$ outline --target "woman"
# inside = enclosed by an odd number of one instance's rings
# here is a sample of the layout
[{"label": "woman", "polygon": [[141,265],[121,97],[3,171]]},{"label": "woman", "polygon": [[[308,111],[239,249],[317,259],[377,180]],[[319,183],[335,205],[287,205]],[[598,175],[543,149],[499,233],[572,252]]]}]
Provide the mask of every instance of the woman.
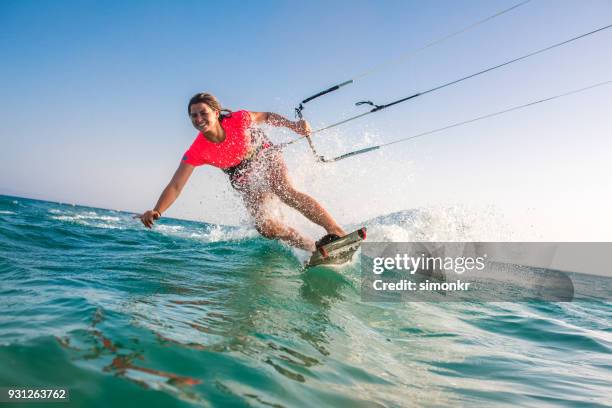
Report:
[{"label": "woman", "polygon": [[192,97],[188,105],[188,111],[193,125],[199,132],[195,140],[184,156],[178,168],[153,209],[137,216],[147,228],[151,228],[155,220],[159,219],[164,211],[169,208],[179,195],[196,166],[209,164],[220,168],[229,175],[231,185],[240,193],[259,233],[267,238],[283,240],[294,246],[311,251],[315,251],[315,242],[297,231],[268,216],[265,211],[266,205],[275,195],[283,202],[301,213],[311,221],[323,227],[330,237],[347,235],[344,231],[318,202],[306,194],[296,190],[289,179],[286,166],[279,150],[275,149],[263,133],[251,125],[264,123],[274,126],[284,126],[303,136],[307,136],[311,130],[309,124],[303,120],[292,122],[275,113],[239,111],[233,112],[222,108],[217,99],[212,94],[200,93]]}]

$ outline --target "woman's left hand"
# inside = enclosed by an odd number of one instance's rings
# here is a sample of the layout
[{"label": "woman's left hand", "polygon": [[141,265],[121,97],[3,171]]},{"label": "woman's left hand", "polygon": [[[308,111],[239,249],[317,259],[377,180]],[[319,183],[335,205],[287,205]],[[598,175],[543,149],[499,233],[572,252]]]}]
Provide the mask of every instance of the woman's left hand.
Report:
[{"label": "woman's left hand", "polygon": [[303,120],[298,120],[300,121],[295,122],[295,127],[294,131],[298,134],[304,136],[309,136],[312,130],[310,125],[307,121]]}]

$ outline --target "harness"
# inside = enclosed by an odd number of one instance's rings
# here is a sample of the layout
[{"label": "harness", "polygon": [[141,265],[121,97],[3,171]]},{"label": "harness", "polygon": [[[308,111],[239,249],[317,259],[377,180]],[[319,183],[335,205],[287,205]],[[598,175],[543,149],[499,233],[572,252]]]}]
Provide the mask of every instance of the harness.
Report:
[{"label": "harness", "polygon": [[252,146],[256,146],[241,162],[234,166],[221,170],[228,175],[232,187],[238,190],[242,187],[247,180],[247,175],[250,166],[259,155],[262,152],[266,149],[272,147],[272,144],[265,134],[261,129],[249,129],[251,136],[251,140]]}]

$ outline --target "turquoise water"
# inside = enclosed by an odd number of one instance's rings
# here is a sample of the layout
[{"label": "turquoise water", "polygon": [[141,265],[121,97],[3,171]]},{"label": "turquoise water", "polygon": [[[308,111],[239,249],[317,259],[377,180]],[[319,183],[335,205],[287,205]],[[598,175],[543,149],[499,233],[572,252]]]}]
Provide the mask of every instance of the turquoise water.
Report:
[{"label": "turquoise water", "polygon": [[[343,406],[604,406],[612,405],[612,307],[604,299],[566,303],[413,303],[393,304],[360,302],[359,261],[338,270],[324,268],[300,269],[303,256],[281,244],[258,237],[252,230],[162,218],[154,231],[147,231],[127,213],[10,197],[0,195],[0,387],[64,386],[70,389],[71,406],[276,406],[280,407]],[[393,224],[393,215],[368,222],[371,237]],[[581,284],[609,288],[603,278],[590,277]],[[404,219],[392,227],[410,229],[414,220]]]}]

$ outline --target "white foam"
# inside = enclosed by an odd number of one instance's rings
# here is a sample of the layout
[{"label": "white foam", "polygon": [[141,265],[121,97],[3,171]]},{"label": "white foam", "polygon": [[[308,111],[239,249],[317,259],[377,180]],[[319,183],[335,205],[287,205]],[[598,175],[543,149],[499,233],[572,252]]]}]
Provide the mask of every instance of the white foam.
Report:
[{"label": "white foam", "polygon": [[176,225],[157,225],[156,229],[160,232],[165,233],[171,234],[174,233],[178,233],[186,229],[182,226]]},{"label": "white foam", "polygon": [[125,225],[121,225],[122,218],[114,216],[100,215],[93,211],[88,211],[81,213],[71,214],[67,212],[62,212],[58,210],[50,210],[49,212],[55,215],[49,217],[55,220],[73,223],[91,227],[107,229],[124,229]]},{"label": "white foam", "polygon": [[245,227],[233,228],[223,227],[219,225],[216,225],[207,233],[209,242],[230,241],[236,241],[248,238],[252,238],[258,236],[256,229]]},{"label": "white foam", "polygon": [[458,242],[481,241],[505,241],[510,240],[511,236],[504,224],[499,221],[499,215],[491,208],[486,211],[459,206],[450,207],[433,207],[402,211],[374,218],[366,222],[368,229],[368,240],[376,242],[406,242],[417,241]]},{"label": "white foam", "polygon": [[243,227],[232,227],[217,225],[210,225],[206,228],[199,227],[195,228],[185,227],[177,225],[159,225],[155,227],[157,232],[167,236],[174,236],[182,238],[192,239],[204,242],[212,242],[237,241],[258,236],[257,232],[253,228]]}]

